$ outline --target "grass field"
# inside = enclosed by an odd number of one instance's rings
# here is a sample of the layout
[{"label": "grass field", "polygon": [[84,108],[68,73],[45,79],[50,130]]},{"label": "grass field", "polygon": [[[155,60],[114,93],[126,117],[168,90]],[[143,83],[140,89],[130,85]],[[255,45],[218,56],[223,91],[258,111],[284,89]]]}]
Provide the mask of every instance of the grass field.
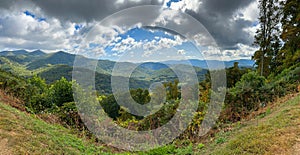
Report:
[{"label": "grass field", "polygon": [[[296,95],[290,95],[283,98],[266,109],[264,113],[249,121],[239,122],[231,125],[232,129],[228,131],[220,131],[216,136],[212,138],[206,143],[190,143],[180,146],[172,144],[146,152],[138,152],[132,153],[125,152],[121,154],[211,154],[223,154],[227,155],[236,154],[300,154],[300,94]],[[59,125],[48,124],[35,116],[18,110],[0,102],[0,154],[113,154],[114,150],[100,144],[91,141],[83,137],[78,137],[76,133]]]}]

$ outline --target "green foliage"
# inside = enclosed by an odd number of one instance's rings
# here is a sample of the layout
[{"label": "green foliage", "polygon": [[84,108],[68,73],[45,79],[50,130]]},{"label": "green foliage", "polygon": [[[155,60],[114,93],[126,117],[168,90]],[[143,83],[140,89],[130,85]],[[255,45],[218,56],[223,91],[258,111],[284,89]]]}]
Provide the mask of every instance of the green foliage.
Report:
[{"label": "green foliage", "polygon": [[227,141],[226,140],[224,137],[220,137],[216,139],[216,144],[221,144]]},{"label": "green foliage", "polygon": [[78,112],[76,105],[74,102],[67,102],[69,103],[64,103],[63,106],[59,107],[56,112],[59,117],[62,121],[64,123],[68,126],[70,126],[77,129],[82,130],[85,128],[84,124],[81,119]]},{"label": "green foliage", "polygon": [[227,94],[226,95],[225,104],[226,110],[224,111],[225,115],[229,115],[229,118],[225,118],[230,120],[239,121],[241,117],[242,117],[248,114],[253,110],[257,110],[262,102],[267,102],[268,98],[269,97],[266,98],[265,94],[266,94],[264,89],[266,85],[266,80],[263,76],[259,76],[256,72],[250,72],[243,75],[240,81],[236,83],[235,87],[229,89]]},{"label": "green foliage", "polygon": [[45,57],[41,57],[41,58],[31,62],[27,66],[28,69],[31,70],[37,69],[41,67],[45,67],[49,64],[53,65],[62,64],[70,66],[74,65],[73,64],[75,59],[75,55],[67,53],[61,51],[59,52],[48,55]]},{"label": "green foliage", "polygon": [[176,112],[176,110],[177,106],[178,108],[179,100],[177,100],[172,103],[165,103],[155,114],[147,116],[147,117],[140,121],[139,129],[142,130],[143,130],[155,129],[167,123],[173,117]]},{"label": "green foliage", "polygon": [[90,140],[82,137],[80,139],[73,131],[56,124],[49,124],[37,118],[36,116],[27,114],[16,109],[6,105],[7,104],[0,103],[0,129],[1,127],[0,137],[9,140],[9,147],[12,152],[8,154],[105,154],[103,151],[104,146],[94,143]]},{"label": "green foliage", "polygon": [[57,106],[61,106],[65,103],[69,102],[73,102],[74,101],[73,97],[72,82],[67,81],[63,76],[61,79],[57,81],[52,85],[51,85],[49,90],[50,92],[50,94],[51,102]]},{"label": "green foliage", "polygon": [[279,17],[280,17],[278,4],[278,0],[259,0],[259,5],[260,13],[259,20],[260,24],[260,28],[257,30],[254,43],[259,46],[259,50],[255,52],[254,56],[252,57],[256,62],[257,67],[258,65],[258,70],[260,73],[260,75],[267,77],[272,71],[276,69],[277,65],[277,60],[278,52],[280,48],[279,31]]},{"label": "green foliage", "polygon": [[185,147],[181,147],[175,148],[177,147],[173,144],[169,144],[169,145],[164,146],[145,152],[146,153],[141,152],[138,154],[143,155],[145,154],[150,155],[170,155],[174,154],[183,155],[189,155],[193,154],[193,145],[191,144]]},{"label": "green foliage", "polygon": [[0,88],[6,93],[14,96],[21,99],[28,99],[30,96],[27,89],[28,84],[27,84],[26,80],[11,73],[1,70],[0,71]]},{"label": "green foliage", "polygon": [[276,97],[280,97],[285,95],[290,92],[295,92],[299,84],[300,78],[300,65],[296,65],[284,70],[282,73],[275,76],[275,74],[271,74],[269,77],[270,80],[265,79],[264,77],[260,76],[255,72],[251,72],[244,74],[240,81],[236,83],[235,87],[229,89],[226,95],[225,104],[225,109],[222,113],[226,113],[225,119],[232,121],[239,121],[243,117],[247,115],[252,111],[257,110],[258,108],[266,106],[269,102],[273,101]]},{"label": "green foliage", "polygon": [[26,105],[30,110],[30,111],[34,113],[38,113],[43,111],[47,109],[52,107],[52,102],[51,104],[50,99],[48,87],[44,80],[37,76],[33,76],[32,78],[28,79],[28,84],[29,84],[27,88],[29,90],[28,93],[30,96],[27,101],[26,104]]},{"label": "green foliage", "polygon": [[283,96],[287,93],[293,91],[291,92],[295,92],[296,91],[296,87],[299,85],[300,77],[300,64],[299,64],[291,67],[282,71],[281,73],[274,77],[274,75],[271,75],[270,78],[271,80],[269,85],[273,88],[272,90],[276,96]]},{"label": "green foliage", "polygon": [[174,83],[170,82],[168,83],[164,83],[164,87],[166,88],[167,92],[167,100],[175,100],[179,98],[180,97],[180,93],[178,89],[179,80],[177,79],[173,81],[175,82]]},{"label": "green foliage", "polygon": [[279,54],[279,58],[281,62],[277,69],[278,74],[279,72],[283,70],[292,66],[295,65],[300,62],[300,35],[299,37],[300,29],[300,5],[299,0],[287,0],[281,2],[281,8],[282,16],[281,21],[282,27],[281,38],[285,43],[283,47],[280,51]]},{"label": "green foliage", "polygon": [[[244,126],[237,130],[233,129],[231,135],[227,139],[225,143],[221,145],[213,145],[206,147],[212,147],[208,149],[206,153],[215,155],[224,154],[224,155],[241,154],[274,154],[274,152],[281,154],[292,154],[285,151],[289,150],[293,151],[293,147],[297,142],[297,136],[300,132],[297,125],[300,121],[299,112],[300,112],[299,105],[300,97],[299,95],[287,101],[279,104],[273,108],[272,115],[267,116],[262,120],[258,118],[258,124],[256,120],[254,121],[250,121]],[[278,149],[280,145],[280,151]]]},{"label": "green foliage", "polygon": [[230,88],[234,87],[237,82],[240,81],[241,78],[243,74],[247,73],[249,69],[245,68],[246,69],[240,69],[238,65],[238,62],[235,62],[233,67],[231,67],[227,69],[226,70],[227,87]]},{"label": "green foliage", "polygon": [[142,152],[138,154],[145,155],[159,155],[159,154],[163,155],[172,154],[176,154],[176,146],[173,144],[169,144],[171,145],[168,145],[154,149],[145,153],[142,153]]},{"label": "green foliage", "polygon": [[100,101],[100,104],[105,112],[106,112],[108,116],[114,119],[115,119],[120,116],[119,111],[120,111],[120,107],[119,105],[115,99],[113,95],[108,95],[108,96]]},{"label": "green foliage", "polygon": [[130,94],[135,101],[140,104],[143,105],[149,102],[150,102],[150,95],[148,90],[144,90],[140,88],[139,88],[135,90],[134,89],[130,90]]},{"label": "green foliage", "polygon": [[197,149],[203,149],[205,146],[205,144],[201,143],[199,143],[197,147]]},{"label": "green foliage", "polygon": [[188,145],[187,147],[178,149],[176,150],[176,154],[185,155],[189,155],[193,154],[193,144]]},{"label": "green foliage", "polygon": [[255,110],[259,108],[258,105],[260,102],[264,102],[265,98],[261,94],[264,90],[261,89],[266,85],[266,80],[263,76],[259,76],[256,72],[250,72],[248,73],[243,75],[241,79],[237,84],[236,82],[236,86],[230,90],[231,95],[233,96],[235,101],[233,102],[238,102],[239,104],[235,106],[241,107],[244,110],[248,111]]}]

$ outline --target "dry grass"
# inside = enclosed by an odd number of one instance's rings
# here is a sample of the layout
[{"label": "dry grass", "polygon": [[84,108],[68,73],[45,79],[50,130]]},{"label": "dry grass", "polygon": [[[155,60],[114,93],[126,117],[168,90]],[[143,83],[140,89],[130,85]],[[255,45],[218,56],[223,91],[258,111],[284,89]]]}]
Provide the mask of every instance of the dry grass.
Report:
[{"label": "dry grass", "polygon": [[[274,105],[270,106],[271,112],[267,115],[263,117],[258,117],[249,121],[233,125],[236,127],[232,131],[226,132],[221,132],[216,136],[215,141],[219,139],[224,139],[224,143],[220,144],[213,143],[209,144],[206,148],[199,151],[199,153],[208,154],[222,154],[226,155],[237,154],[292,154],[300,154],[300,152],[295,153],[295,149],[299,148],[300,130],[300,94],[293,94],[277,100],[277,101]],[[239,124],[243,124],[242,126]]]},{"label": "dry grass", "polygon": [[72,131],[64,128],[58,125],[52,125],[48,124],[32,115],[22,112],[7,105],[0,103],[0,146],[1,150],[0,154],[97,154],[102,153],[103,147],[87,140],[78,138]]}]

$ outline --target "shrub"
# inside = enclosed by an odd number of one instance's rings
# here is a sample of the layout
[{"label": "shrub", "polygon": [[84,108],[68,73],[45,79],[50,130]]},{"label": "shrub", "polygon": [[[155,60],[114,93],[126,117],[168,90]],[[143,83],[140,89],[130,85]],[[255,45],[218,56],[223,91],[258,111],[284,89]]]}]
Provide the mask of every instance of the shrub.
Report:
[{"label": "shrub", "polygon": [[248,114],[252,111],[258,109],[261,102],[265,102],[266,100],[265,92],[269,92],[268,91],[266,87],[266,80],[263,76],[259,76],[256,72],[250,72],[243,75],[240,81],[236,83],[235,87],[228,89],[226,96],[225,105],[225,111],[223,111],[224,115],[225,115],[223,119],[228,119],[231,121],[239,121],[241,117],[242,117]]},{"label": "shrub", "polygon": [[66,78],[62,77],[61,79],[57,81],[52,85],[51,84],[50,90],[51,102],[59,107],[63,105],[63,104],[68,102],[72,102],[74,101],[73,97],[72,82],[67,81]]},{"label": "shrub", "polygon": [[78,113],[78,111],[75,103],[73,102],[67,102],[69,103],[65,103],[59,108],[58,109],[57,113],[60,119],[69,126],[74,127],[72,128],[82,129],[84,128],[84,124],[81,119]]}]

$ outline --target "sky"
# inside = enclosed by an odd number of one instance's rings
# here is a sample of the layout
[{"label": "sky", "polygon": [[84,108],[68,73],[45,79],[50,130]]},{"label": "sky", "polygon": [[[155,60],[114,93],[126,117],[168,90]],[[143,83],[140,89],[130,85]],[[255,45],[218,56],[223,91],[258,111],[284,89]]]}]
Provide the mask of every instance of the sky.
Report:
[{"label": "sky", "polygon": [[31,51],[38,49],[48,52],[64,51],[102,59],[130,61],[142,62],[145,61],[158,61],[182,59],[202,59],[225,60],[250,59],[256,49],[253,45],[254,37],[256,30],[259,26],[257,17],[259,13],[257,0],[167,0],[91,0],[87,1],[79,0],[0,0],[0,51],[9,50],[25,49]]}]

